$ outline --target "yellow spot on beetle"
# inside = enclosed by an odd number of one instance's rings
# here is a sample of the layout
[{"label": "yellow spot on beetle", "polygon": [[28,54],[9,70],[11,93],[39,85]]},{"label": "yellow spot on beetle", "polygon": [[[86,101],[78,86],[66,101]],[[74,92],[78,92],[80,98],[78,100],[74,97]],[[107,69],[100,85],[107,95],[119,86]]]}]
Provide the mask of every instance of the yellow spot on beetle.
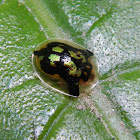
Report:
[{"label": "yellow spot on beetle", "polygon": [[59,52],[60,53],[64,51],[64,49],[60,47],[54,47],[53,46],[52,51]]},{"label": "yellow spot on beetle", "polygon": [[81,74],[81,69],[76,70],[78,69],[77,68],[74,62],[70,60],[72,59],[69,57],[65,57],[61,60],[64,62],[64,66],[69,67],[69,75],[74,76],[76,75],[78,78]]},{"label": "yellow spot on beetle", "polygon": [[49,57],[51,66],[55,66],[54,67],[56,66],[54,62],[56,61],[59,62],[60,60],[60,56],[55,54],[51,54]]},{"label": "yellow spot on beetle", "polygon": [[71,56],[72,57],[79,60],[82,60],[82,63],[86,62],[86,59],[85,58],[80,51],[76,52],[76,53],[72,51],[69,51],[69,52]]}]

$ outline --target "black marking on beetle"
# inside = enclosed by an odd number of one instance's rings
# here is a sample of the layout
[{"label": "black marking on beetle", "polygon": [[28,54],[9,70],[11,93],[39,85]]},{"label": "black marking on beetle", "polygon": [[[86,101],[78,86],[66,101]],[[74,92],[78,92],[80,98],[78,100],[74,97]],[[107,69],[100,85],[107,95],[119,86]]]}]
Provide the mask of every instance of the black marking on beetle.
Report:
[{"label": "black marking on beetle", "polygon": [[78,49],[64,43],[56,42],[52,42],[47,44],[46,45],[46,46],[37,51],[34,51],[34,55],[38,56],[40,59],[40,63],[39,61],[42,70],[46,73],[51,75],[58,74],[61,78],[65,80],[68,86],[69,90],[69,94],[75,96],[79,96],[79,82],[81,78],[84,82],[88,81],[89,78],[92,70],[92,65],[88,60],[89,57],[94,55],[93,54],[93,53],[87,50]]}]

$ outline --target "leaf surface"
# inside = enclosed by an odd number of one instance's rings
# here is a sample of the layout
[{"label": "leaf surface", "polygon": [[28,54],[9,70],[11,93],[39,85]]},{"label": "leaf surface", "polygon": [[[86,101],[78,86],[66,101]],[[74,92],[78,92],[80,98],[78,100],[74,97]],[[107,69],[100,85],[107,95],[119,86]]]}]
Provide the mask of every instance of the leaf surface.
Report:
[{"label": "leaf surface", "polygon": [[[140,4],[139,1],[107,1],[103,0],[99,1],[84,1],[71,0],[73,1],[55,0],[51,1],[47,0],[18,0],[1,0],[0,4],[0,88],[0,137],[3,139],[30,139],[35,138],[40,139],[95,139],[99,140],[120,139],[140,139],[140,121],[140,98],[139,94],[140,88],[140,57],[139,36],[140,31],[139,22],[140,12],[139,8]],[[94,89],[78,98],[71,98],[63,95],[55,91],[48,87],[44,87],[39,79],[35,76],[31,60],[31,55],[38,44],[45,40],[51,38],[68,39],[80,44],[95,54],[98,62],[100,76],[98,85]]]}]

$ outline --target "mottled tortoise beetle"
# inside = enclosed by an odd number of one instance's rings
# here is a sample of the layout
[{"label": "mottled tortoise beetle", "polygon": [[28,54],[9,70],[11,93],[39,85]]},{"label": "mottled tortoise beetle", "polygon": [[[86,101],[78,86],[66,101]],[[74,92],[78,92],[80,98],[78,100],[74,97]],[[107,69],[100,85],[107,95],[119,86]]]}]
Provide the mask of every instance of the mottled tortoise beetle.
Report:
[{"label": "mottled tortoise beetle", "polygon": [[45,41],[38,46],[36,51],[33,52],[32,56],[32,60],[34,69],[37,74],[37,75],[45,84],[62,93],[71,96],[75,97],[79,96],[79,92],[83,90],[88,91],[96,85],[97,81],[97,65],[95,61],[95,57],[94,57],[93,53],[85,49],[79,45],[73,42],[65,40],[59,39],[53,39]]}]

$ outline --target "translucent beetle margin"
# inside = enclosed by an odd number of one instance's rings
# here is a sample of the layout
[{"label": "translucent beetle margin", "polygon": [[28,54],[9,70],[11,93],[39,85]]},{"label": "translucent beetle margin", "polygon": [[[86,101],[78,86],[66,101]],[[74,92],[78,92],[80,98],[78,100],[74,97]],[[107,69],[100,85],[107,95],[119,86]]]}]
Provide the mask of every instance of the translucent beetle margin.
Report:
[{"label": "translucent beetle margin", "polygon": [[70,96],[75,97],[79,96],[79,93],[83,91],[89,92],[97,83],[98,79],[98,70],[96,61],[95,57],[92,52],[91,52],[80,46],[80,45],[73,42],[67,40],[57,39],[51,39],[43,42],[39,45],[38,45],[36,49],[33,53],[32,55],[32,59],[33,67],[37,75],[42,82],[47,86],[48,86],[61,93]]}]

